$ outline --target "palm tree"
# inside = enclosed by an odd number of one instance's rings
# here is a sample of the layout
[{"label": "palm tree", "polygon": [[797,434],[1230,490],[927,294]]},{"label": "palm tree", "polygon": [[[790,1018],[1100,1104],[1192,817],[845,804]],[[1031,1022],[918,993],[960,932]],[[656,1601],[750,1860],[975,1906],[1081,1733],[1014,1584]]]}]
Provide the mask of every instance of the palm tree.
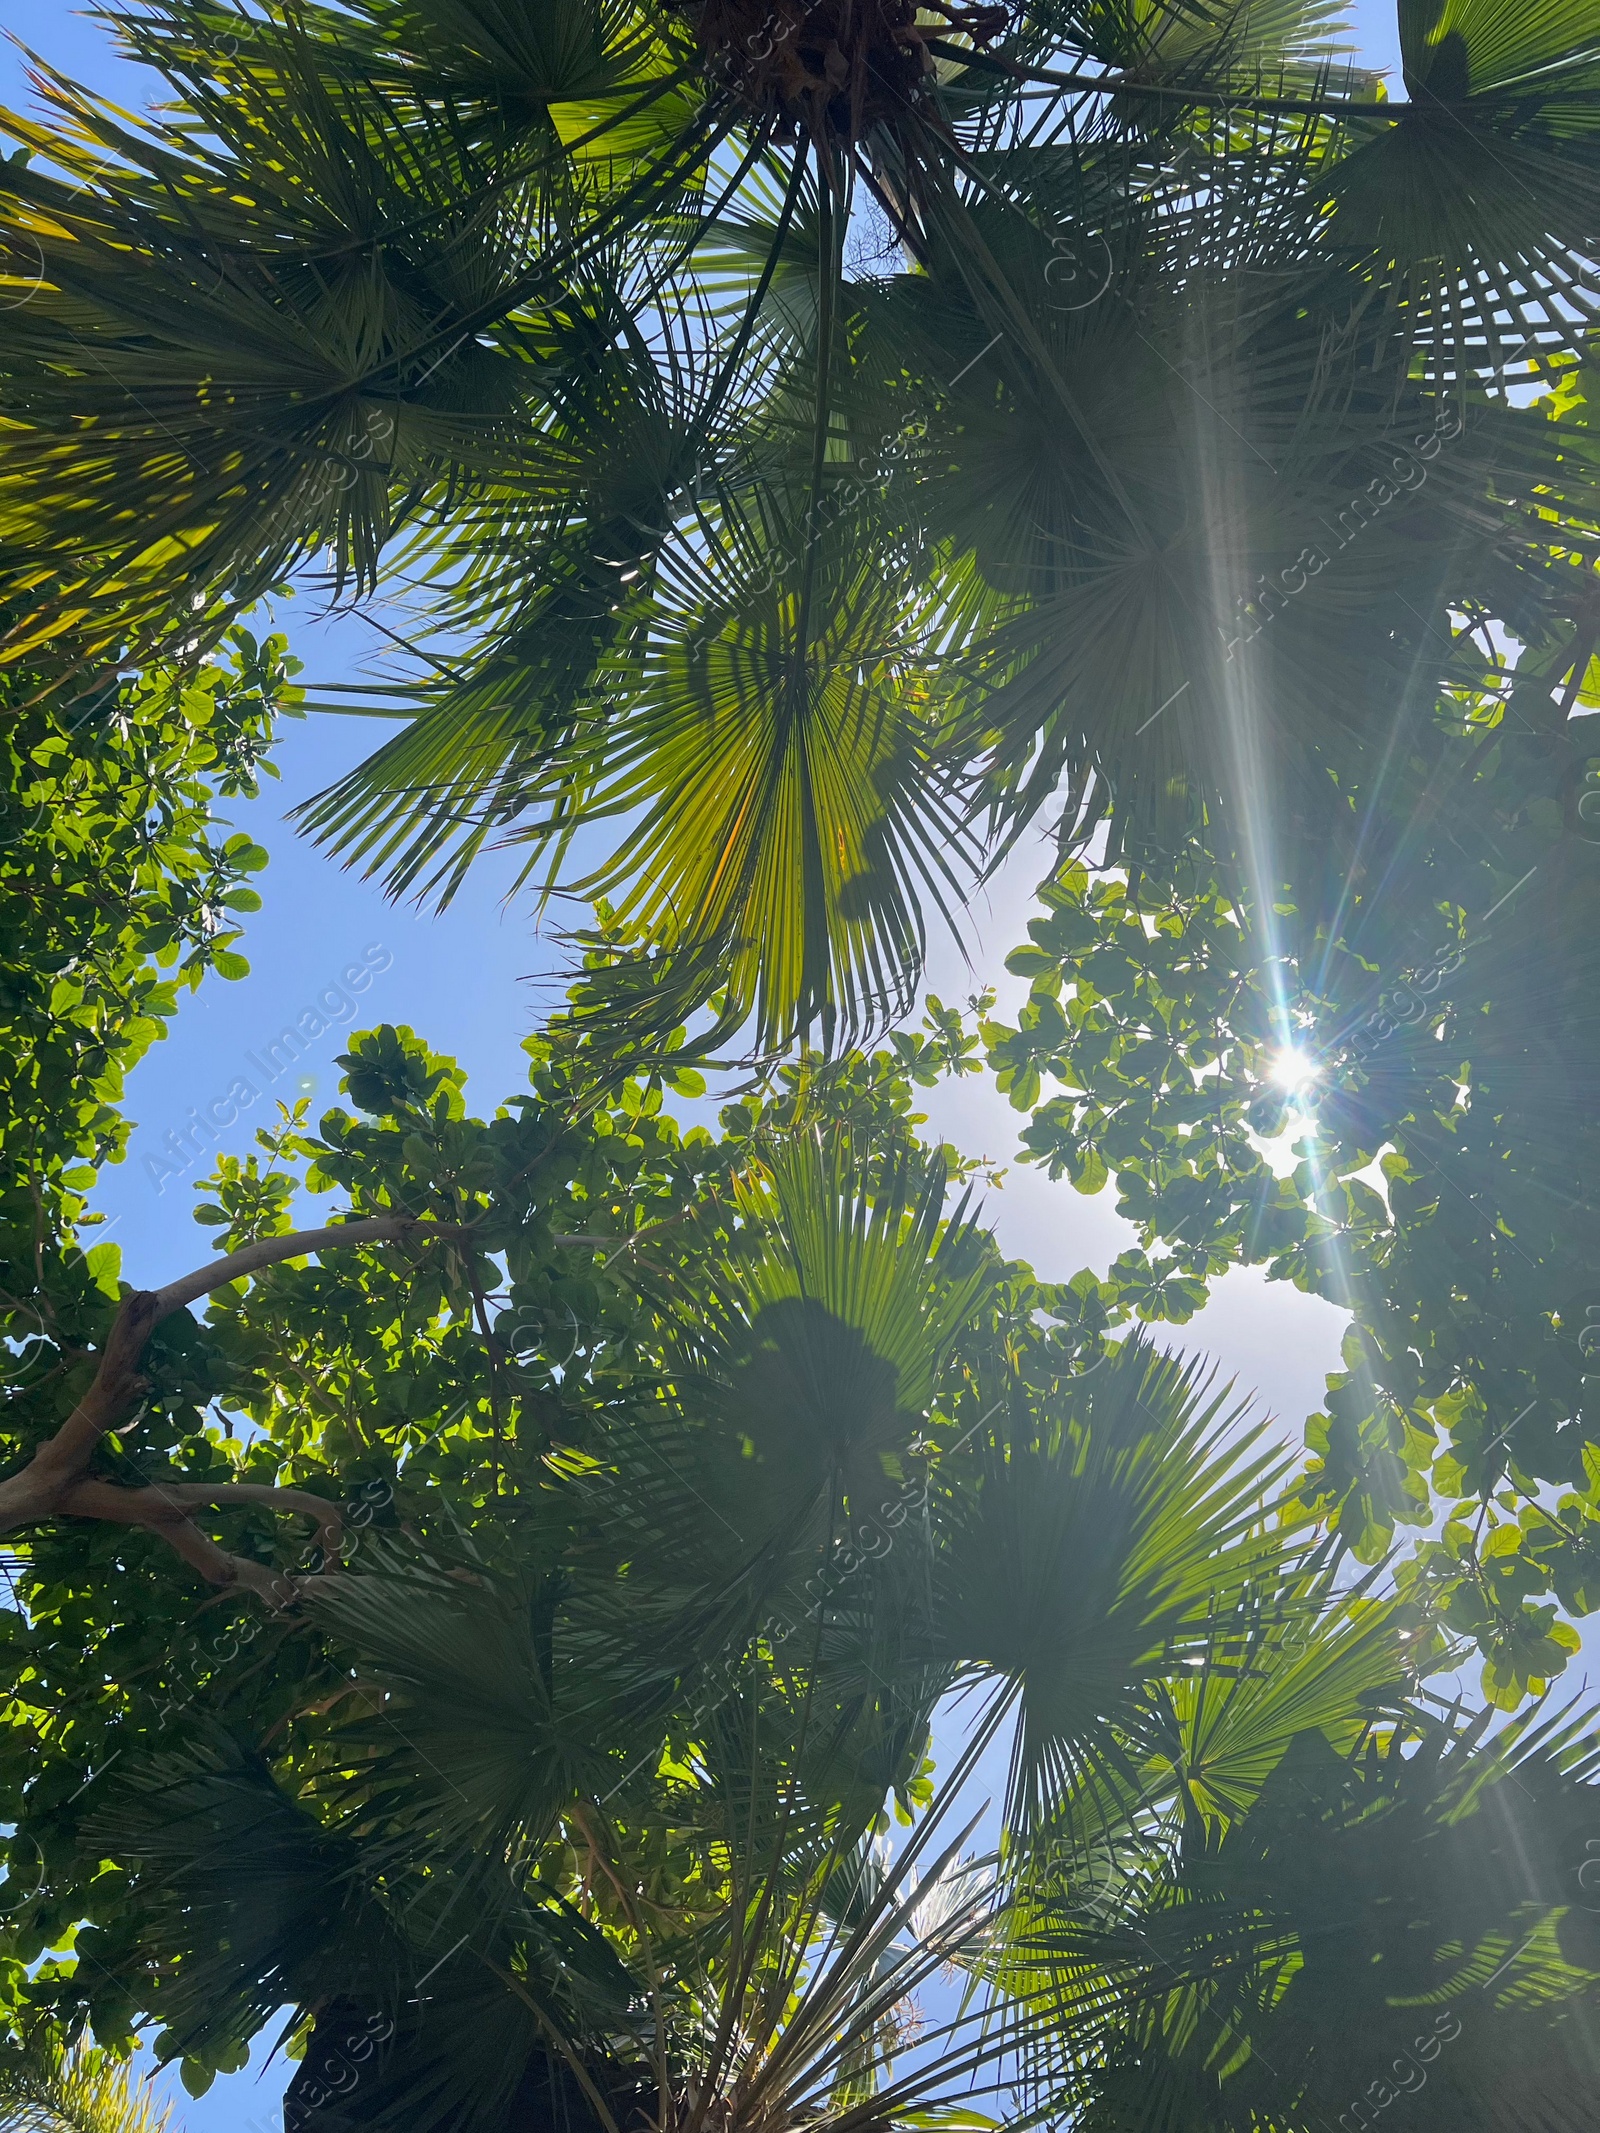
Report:
[{"label": "palm tree", "polygon": [[[589,1433],[545,1461],[550,1485],[500,1495],[456,1539],[393,1540],[358,1573],[305,1587],[337,1659],[333,1699],[256,1738],[237,1714],[98,1780],[86,1841],[130,1877],[119,1961],[141,1976],[169,2052],[228,2062],[276,2015],[305,2045],[285,2111],[289,2133],[367,2128],[678,2133],[964,2133],[1096,2108],[1108,2125],[1200,2123],[1117,2099],[1148,2076],[1252,2111],[1225,2122],[1299,2129],[1306,2081],[1276,2072],[1276,2029],[1299,2019],[1340,2074],[1365,2070],[1375,2028],[1343,2040],[1285,1988],[1320,1927],[1318,1870],[1353,1854],[1374,1895],[1402,1885],[1408,1905],[1393,1932],[1381,1902],[1320,1954],[1363,2008],[1403,2027],[1434,1949],[1447,1998],[1499,1963],[1519,2022],[1531,1998],[1590,2008],[1600,1976],[1566,1934],[1559,1877],[1521,1881],[1515,1831],[1500,1840],[1505,1872],[1467,1897],[1449,1889],[1466,1836],[1425,1843],[1532,1778],[1527,1826],[1556,1860],[1592,1796],[1567,1738],[1485,1747],[1478,1728],[1426,1726],[1415,1691],[1425,1649],[1393,1604],[1336,1588],[1315,1530],[1288,1512],[1284,1461],[1186,1366],[1132,1336],[1086,1371],[1076,1335],[1004,1306],[1005,1271],[961,1210],[944,1220],[941,1166],[864,1169],[844,1142],[800,1134],[741,1186],[740,1221],[724,1254],[661,1299],[662,1371],[654,1398],[593,1392]],[[1371,1966],[1393,1944],[1405,1958],[1399,1997]]]},{"label": "palm tree", "polygon": [[[1528,1716],[1487,1743],[1488,1712],[1467,1720],[1458,1708],[1413,1711],[1383,1739],[1369,1736],[1351,1753],[1310,1729],[1297,1734],[1241,1818],[1233,1804],[1187,1798],[1160,1840],[1124,1851],[1094,1903],[1043,1908],[1026,1940],[1028,1958],[1063,1980],[1056,2063],[1078,2125],[1127,2133],[1146,2128],[1370,2127],[1388,2111],[1416,2128],[1550,2128],[1584,2123],[1595,2078],[1594,2000],[1600,1957],[1592,1889],[1596,1752],[1592,1727]],[[1226,1740],[1231,1683],[1174,1709],[1171,1737],[1199,1762],[1206,1735]]]},{"label": "palm tree", "polygon": [[68,2048],[42,2032],[25,2046],[0,2055],[0,2125],[6,2133],[167,2133],[171,2113],[157,2110],[145,2086],[135,2080],[129,2067],[81,2046]]},{"label": "palm tree", "polygon": [[[1332,0],[681,0],[564,0],[532,17],[497,0],[376,0],[244,10],[228,0],[154,0],[112,20],[175,101],[141,125],[52,77],[48,119],[7,121],[30,156],[3,169],[10,283],[0,501],[15,649],[61,633],[83,661],[159,637],[201,647],[240,605],[325,553],[332,585],[415,651],[413,679],[362,700],[405,726],[308,813],[312,832],[398,889],[448,895],[486,840],[519,839],[538,880],[613,899],[620,913],[586,1007],[622,1036],[655,1039],[715,999],[706,1043],[861,1030],[906,1000],[931,911],[952,911],[980,866],[1048,808],[1068,841],[1112,815],[1114,852],[1172,854],[1198,823],[1258,873],[1263,818],[1312,836],[1467,656],[1455,617],[1566,636],[1575,690],[1594,646],[1596,502],[1578,378],[1600,215],[1600,28],[1589,0],[1462,0],[1400,7],[1405,99],[1344,63]],[[1561,385],[1546,407],[1513,406],[1508,380]]]}]

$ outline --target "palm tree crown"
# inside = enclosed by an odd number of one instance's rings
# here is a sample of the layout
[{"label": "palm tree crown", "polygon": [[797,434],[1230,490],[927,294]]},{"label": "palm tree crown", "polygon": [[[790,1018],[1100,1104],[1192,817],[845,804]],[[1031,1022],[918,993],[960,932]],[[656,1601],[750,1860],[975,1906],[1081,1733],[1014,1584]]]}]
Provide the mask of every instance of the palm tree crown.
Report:
[{"label": "palm tree crown", "polygon": [[116,24],[177,100],[141,126],[51,78],[51,120],[8,122],[35,159],[5,167],[13,285],[0,507],[18,645],[64,631],[86,659],[175,627],[202,643],[225,614],[320,554],[344,597],[398,599],[416,678],[376,694],[403,730],[309,811],[311,830],[396,886],[447,895],[486,838],[524,840],[530,869],[617,901],[630,949],[594,975],[588,1008],[625,1033],[657,1036],[715,997],[714,1033],[861,1029],[905,1001],[930,911],[954,910],[983,859],[1049,805],[1070,839],[1114,809],[1114,849],[1171,848],[1202,820],[1243,853],[1264,791],[1310,830],[1410,720],[1486,666],[1458,621],[1591,625],[1592,474],[1577,400],[1512,405],[1509,382],[1568,377],[1581,352],[1599,202],[1600,36],[1586,0],[1465,0],[1401,6],[1406,98],[1391,102],[1340,53],[1341,12],[1325,0],[904,6],[899,0],[698,0],[675,6],[572,0],[531,13],[489,0],[383,0],[246,13],[220,0],[156,0]]}]

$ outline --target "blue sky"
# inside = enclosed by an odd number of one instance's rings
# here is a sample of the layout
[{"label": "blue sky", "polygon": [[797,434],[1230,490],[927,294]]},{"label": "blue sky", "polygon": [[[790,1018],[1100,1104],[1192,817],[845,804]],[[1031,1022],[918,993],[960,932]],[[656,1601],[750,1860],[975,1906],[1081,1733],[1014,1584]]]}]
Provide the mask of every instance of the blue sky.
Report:
[{"label": "blue sky", "polygon": [[[100,1198],[128,1278],[149,1287],[210,1256],[210,1235],[191,1225],[189,1180],[168,1174],[167,1136],[213,1099],[329,989],[334,1024],[220,1139],[231,1152],[244,1153],[277,1095],[309,1093],[315,1113],[336,1099],[341,1032],[380,1020],[407,1023],[469,1068],[469,1099],[482,1113],[526,1083],[521,1044],[555,996],[559,951],[536,930],[525,901],[503,901],[515,865],[506,854],[489,859],[442,917],[395,906],[299,838],[282,817],[364,755],[382,730],[367,720],[317,716],[286,726],[276,758],[283,776],[253,804],[232,807],[231,819],[269,849],[271,865],[258,880],[265,908],[248,922],[249,978],[232,985],[210,978],[130,1079],[127,1108],[136,1125],[127,1162],[108,1173]],[[1343,1317],[1330,1306],[1241,1269],[1224,1280],[1204,1312],[1175,1338],[1186,1350],[1208,1354],[1295,1437],[1336,1362]],[[1002,1243],[1053,1278],[1108,1261],[1132,1239],[1105,1195],[1091,1201],[1015,1165],[989,1207]],[[144,96],[139,72],[116,59],[100,26],[57,7],[0,0],[0,24],[51,62],[130,104]],[[1035,867],[1026,854],[971,912],[970,970],[952,948],[939,948],[929,975],[932,989],[954,998],[998,977],[1004,952],[1023,936]],[[263,2051],[252,2070],[219,2082],[200,2103],[178,2094],[178,2121],[191,2133],[276,2133],[283,2069],[260,2074]],[[314,593],[279,604],[278,619],[314,681],[350,679],[377,640],[355,623],[319,617]],[[1019,1121],[987,1083],[937,1091],[929,1107],[939,1131],[969,1150],[1010,1162]],[[1393,5],[1357,0],[1353,15],[1366,64],[1398,66]],[[16,49],[0,49],[0,101],[22,106],[29,96]],[[350,1014],[336,995],[345,969],[364,964],[375,973]]]}]

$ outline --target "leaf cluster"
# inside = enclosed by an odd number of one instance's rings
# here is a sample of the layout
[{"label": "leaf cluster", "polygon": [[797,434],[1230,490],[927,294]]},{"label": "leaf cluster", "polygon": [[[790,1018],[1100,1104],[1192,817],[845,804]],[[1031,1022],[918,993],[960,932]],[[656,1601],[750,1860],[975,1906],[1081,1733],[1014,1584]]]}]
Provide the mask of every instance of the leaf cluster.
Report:
[{"label": "leaf cluster", "polygon": [[1551,700],[1562,681],[1587,686],[1588,641],[1570,618],[1507,645],[1461,614],[1436,715],[1367,782],[1353,782],[1339,831],[1317,846],[1273,840],[1254,875],[1199,839],[1178,867],[1153,854],[1115,878],[1069,868],[1046,887],[1046,907],[1008,963],[1032,988],[1016,1024],[986,1023],[987,1060],[1028,1122],[1024,1156],[1094,1192],[1115,1172],[1120,1208],[1194,1286],[1246,1261],[1354,1312],[1341,1372],[1309,1429],[1314,1462],[1309,1488],[1362,1561],[1381,1557],[1401,1527],[1443,1526],[1415,1547],[1405,1572],[1485,1654],[1490,1692],[1510,1704],[1561,1670],[1577,1641],[1566,1618],[1593,1611],[1596,1498],[1589,1308],[1600,1296],[1593,1224],[1593,1092],[1586,1062],[1600,868],[1582,807],[1595,760],[1585,727]]},{"label": "leaf cluster", "polygon": [[[28,611],[14,642],[149,632],[179,606],[203,636],[280,575],[327,556],[335,595],[399,594],[412,678],[354,701],[402,714],[404,729],[308,811],[310,830],[396,887],[448,896],[487,841],[525,845],[530,882],[612,897],[634,938],[579,1003],[593,1026],[634,1047],[691,1023],[700,1051],[742,1038],[757,1052],[879,1028],[912,1000],[928,915],[956,915],[977,869],[1047,808],[1069,841],[1109,818],[1114,853],[1221,824],[1235,851],[1261,804],[1321,836],[1335,796],[1385,757],[1393,721],[1429,717],[1451,607],[1549,623],[1600,554],[1583,390],[1600,105],[1587,0],[1401,8],[1405,100],[1348,64],[1338,11],[1320,0],[1123,5],[850,9],[714,0],[674,8],[568,0],[533,28],[492,0],[365,0],[350,9],[163,0],[113,20],[170,101],[139,123],[51,75],[0,193],[13,283],[0,525]],[[1569,419],[1551,425],[1511,388],[1534,377],[1560,385]],[[893,272],[854,271],[866,222]]]}]

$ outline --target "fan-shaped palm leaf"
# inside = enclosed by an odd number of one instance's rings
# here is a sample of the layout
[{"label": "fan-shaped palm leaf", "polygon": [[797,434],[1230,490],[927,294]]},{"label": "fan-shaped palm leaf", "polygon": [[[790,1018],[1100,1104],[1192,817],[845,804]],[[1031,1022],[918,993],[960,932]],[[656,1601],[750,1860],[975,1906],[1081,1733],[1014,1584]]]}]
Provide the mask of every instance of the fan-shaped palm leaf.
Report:
[{"label": "fan-shaped palm leaf", "polygon": [[202,2040],[238,2047],[286,2003],[312,2004],[334,1991],[353,1992],[368,2003],[393,2004],[415,1970],[379,1887],[350,1836],[322,1826],[307,1805],[280,1790],[263,1758],[221,1734],[181,1751],[147,1760],[125,1773],[96,1816],[104,1842],[133,1865],[150,1930],[167,1933],[187,1951],[159,1995],[167,2029],[180,2051]]},{"label": "fan-shaped palm leaf", "polygon": [[1230,1608],[1291,1541],[1263,1526],[1262,1496],[1288,1470],[1283,1455],[1260,1449],[1262,1430],[1243,1430],[1221,1396],[1203,1404],[1197,1374],[1133,1336],[1102,1367],[1034,1415],[1019,1392],[1006,1421],[979,1439],[975,1478],[951,1498],[934,1567],[936,1645],[952,1661],[999,1677],[1014,1690],[1019,1710],[1007,1819],[1017,1828],[1030,1828],[1098,1762],[1126,1764],[1125,1741],[1151,1686],[1206,1649],[1209,1611]]},{"label": "fan-shaped palm leaf", "polygon": [[[1411,607],[1445,635],[1451,601],[1546,602],[1543,564],[1594,518],[1590,476],[1526,433],[1427,469],[1428,493],[1311,573],[1303,560],[1421,409],[1494,403],[1498,370],[1571,361],[1592,305],[1600,78],[1583,0],[1463,0],[1402,10],[1408,103],[1389,106],[1339,64],[1341,16],[1321,0],[1189,0],[856,10],[706,0],[673,15],[571,0],[527,23],[494,0],[366,0],[355,10],[238,11],[215,0],[161,0],[125,25],[187,112],[137,128],[59,84],[51,123],[15,122],[36,161],[5,166],[14,322],[0,520],[25,640],[66,628],[104,645],[184,621],[200,642],[234,603],[325,548],[342,587],[401,586],[429,670],[387,697],[411,729],[312,810],[315,831],[398,886],[450,891],[487,840],[524,834],[569,887],[620,896],[643,953],[594,974],[586,1009],[634,1044],[722,994],[716,1042],[744,1019],[759,1047],[893,1013],[922,954],[922,906],[950,907],[971,855],[959,848],[961,772],[976,773],[972,820],[1002,838],[1060,788],[1074,817],[1116,804],[1131,842],[1255,806],[1265,776],[1304,814],[1402,695],[1423,716],[1434,672],[1395,646]],[[917,272],[857,286],[844,270],[846,224],[866,193]],[[863,477],[873,394],[899,448]],[[614,856],[568,866],[591,825]]]},{"label": "fan-shaped palm leaf", "polygon": [[[1128,2130],[1165,2126],[1362,2125],[1401,2093],[1418,2124],[1530,2127],[1578,2122],[1599,1973],[1589,1918],[1572,1904],[1595,1796],[1570,1724],[1483,1756],[1481,1723],[1455,1734],[1439,1722],[1410,1721],[1344,1757],[1318,1732],[1295,1741],[1242,1821],[1185,1845],[1167,1872],[1125,1887],[1120,1915],[1038,1937],[1076,1969],[1077,2066],[1064,2074],[1083,2124]],[[1075,2020],[1063,2003],[1063,2036]]]}]

